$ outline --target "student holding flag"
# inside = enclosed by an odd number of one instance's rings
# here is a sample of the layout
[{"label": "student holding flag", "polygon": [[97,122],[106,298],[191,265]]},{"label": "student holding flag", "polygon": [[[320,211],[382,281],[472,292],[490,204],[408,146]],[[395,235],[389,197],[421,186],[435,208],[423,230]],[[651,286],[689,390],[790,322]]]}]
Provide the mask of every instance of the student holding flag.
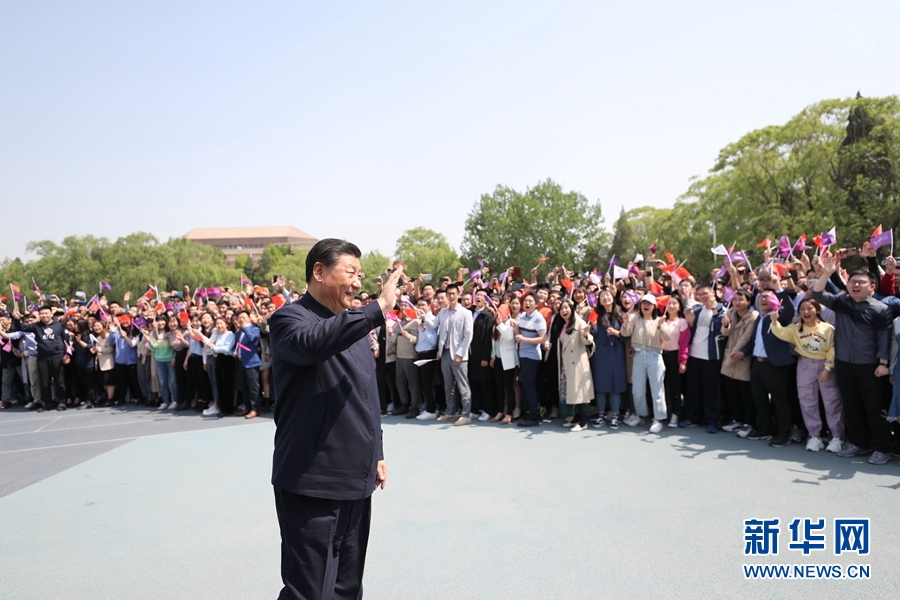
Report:
[{"label": "student holding flag", "polygon": [[236,354],[240,360],[239,380],[245,408],[236,415],[249,419],[259,416],[256,410],[259,406],[259,370],[261,363],[259,353],[260,331],[258,327],[252,323],[251,317],[247,311],[241,311],[236,314],[240,328],[236,334]]}]

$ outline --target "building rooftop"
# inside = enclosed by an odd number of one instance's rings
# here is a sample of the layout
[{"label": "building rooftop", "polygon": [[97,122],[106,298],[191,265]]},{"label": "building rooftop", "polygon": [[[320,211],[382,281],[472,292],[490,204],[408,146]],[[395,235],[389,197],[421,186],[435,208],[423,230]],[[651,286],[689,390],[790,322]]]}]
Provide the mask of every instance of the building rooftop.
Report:
[{"label": "building rooftop", "polygon": [[189,231],[184,237],[191,240],[198,241],[230,239],[259,238],[286,238],[292,240],[308,240],[313,242],[318,241],[314,237],[292,226],[273,226],[271,227],[241,227],[219,228],[199,228]]}]

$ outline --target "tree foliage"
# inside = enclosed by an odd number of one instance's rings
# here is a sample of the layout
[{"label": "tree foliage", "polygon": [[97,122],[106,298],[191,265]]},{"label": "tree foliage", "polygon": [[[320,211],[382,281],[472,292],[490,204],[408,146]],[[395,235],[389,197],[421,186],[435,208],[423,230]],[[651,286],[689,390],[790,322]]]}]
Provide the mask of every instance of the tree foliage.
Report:
[{"label": "tree foliage", "polygon": [[879,223],[896,231],[900,223],[900,100],[894,96],[885,98],[861,98],[822,101],[803,110],[783,125],[770,126],[751,132],[722,149],[707,177],[696,179],[671,209],[641,207],[627,213],[638,247],[645,248],[658,237],[661,249],[670,250],[702,273],[713,267],[711,226],[715,226],[719,243],[752,249],[760,240],[788,235],[792,241],[802,232],[810,237],[836,227],[839,246],[858,247]]},{"label": "tree foliage", "polygon": [[603,218],[599,203],[592,203],[581,193],[573,191],[565,192],[561,186],[548,178],[522,193],[505,186],[497,186],[492,194],[483,194],[469,214],[465,224],[462,251],[466,265],[475,266],[479,258],[496,271],[510,266],[533,267],[544,256],[550,257],[552,265],[562,265],[579,270],[599,265],[599,258],[608,242],[608,234],[602,228]]},{"label": "tree foliage", "polygon": [[406,265],[406,273],[411,277],[415,278],[420,274],[432,274],[435,280],[443,276],[449,276],[455,279],[457,270],[461,265],[458,254],[449,243],[444,235],[435,231],[422,227],[418,227],[404,231],[397,241],[394,257]]},{"label": "tree foliage", "polygon": [[48,240],[29,243],[26,250],[37,255],[37,259],[24,263],[20,259],[4,260],[0,267],[0,279],[5,283],[14,283],[30,296],[33,278],[43,291],[71,298],[75,291],[85,291],[88,297],[99,291],[99,281],[111,283],[112,291],[106,294],[115,299],[121,299],[126,290],[141,295],[151,283],[162,289],[180,289],[184,286],[239,285],[240,272],[226,266],[224,253],[219,249],[180,238],[171,239],[163,244],[151,234],[139,232],[111,241],[106,238],[91,236],[70,236],[58,244]]}]

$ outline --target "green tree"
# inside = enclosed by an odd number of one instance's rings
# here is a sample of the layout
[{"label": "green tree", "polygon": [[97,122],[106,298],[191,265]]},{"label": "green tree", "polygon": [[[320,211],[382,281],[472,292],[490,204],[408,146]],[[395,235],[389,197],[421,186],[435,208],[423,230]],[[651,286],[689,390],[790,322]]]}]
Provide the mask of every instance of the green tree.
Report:
[{"label": "green tree", "polygon": [[374,249],[362,255],[360,259],[361,266],[364,276],[362,283],[362,289],[370,294],[378,292],[378,284],[373,280],[381,276],[392,264],[391,258]]},{"label": "green tree", "polygon": [[615,256],[623,265],[632,259],[636,253],[636,247],[632,230],[629,220],[628,215],[623,207],[620,211],[619,217],[614,224],[612,241],[608,252],[610,256]]},{"label": "green tree", "polygon": [[475,204],[466,221],[462,247],[465,264],[472,265],[482,258],[496,273],[512,266],[519,266],[526,270],[534,266],[544,255],[550,258],[549,266],[563,265],[580,270],[590,267],[608,242],[608,233],[603,230],[603,218],[599,203],[592,203],[581,193],[573,191],[565,192],[560,184],[548,179],[522,192],[503,186],[497,186],[492,194],[483,194]]},{"label": "green tree", "polygon": [[455,279],[457,270],[461,265],[459,257],[444,235],[435,231],[422,227],[418,227],[405,231],[397,241],[395,253],[395,260],[402,262],[406,265],[406,272],[410,277],[414,278],[420,274],[432,274],[435,280],[443,276],[448,276]]}]

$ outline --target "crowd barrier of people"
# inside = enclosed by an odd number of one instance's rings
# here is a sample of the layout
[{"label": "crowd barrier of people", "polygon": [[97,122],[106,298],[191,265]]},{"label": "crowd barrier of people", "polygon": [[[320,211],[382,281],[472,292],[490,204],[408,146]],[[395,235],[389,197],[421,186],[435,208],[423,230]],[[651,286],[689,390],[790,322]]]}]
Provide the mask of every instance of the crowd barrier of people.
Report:
[{"label": "crowd barrier of people", "polygon": [[[725,264],[700,281],[670,254],[659,260],[653,246],[648,260],[639,255],[623,268],[612,259],[607,272],[574,273],[558,266],[539,278],[540,265],[525,279],[517,266],[495,275],[486,267],[432,283],[430,274],[403,278],[403,296],[382,326],[369,333],[383,415],[466,426],[478,421],[532,428],[555,422],[573,432],[596,428],[645,427],[654,435],[667,428],[704,427],[709,434],[727,432],[775,447],[804,442],[808,451],[828,450],[844,458],[867,454],[871,464],[883,464],[898,453],[896,424],[900,417],[900,401],[894,388],[900,332],[900,285],[893,256],[879,264],[876,245],[866,242],[858,252],[868,266],[848,273],[840,266],[854,250],[832,250],[817,239],[818,251],[807,255],[805,246],[762,249],[761,265],[753,269],[747,252],[716,247]],[[129,292],[119,304],[103,295],[68,299],[42,295],[35,282],[35,304],[0,314],[3,409],[43,410],[138,404],[160,410],[194,410],[206,417],[242,416],[250,419],[270,409],[278,374],[272,372],[267,322],[275,311],[301,296],[282,276],[270,288],[243,281],[241,290],[224,287],[162,292],[152,287],[132,304]],[[361,292],[352,301],[356,308],[377,298]]]}]

